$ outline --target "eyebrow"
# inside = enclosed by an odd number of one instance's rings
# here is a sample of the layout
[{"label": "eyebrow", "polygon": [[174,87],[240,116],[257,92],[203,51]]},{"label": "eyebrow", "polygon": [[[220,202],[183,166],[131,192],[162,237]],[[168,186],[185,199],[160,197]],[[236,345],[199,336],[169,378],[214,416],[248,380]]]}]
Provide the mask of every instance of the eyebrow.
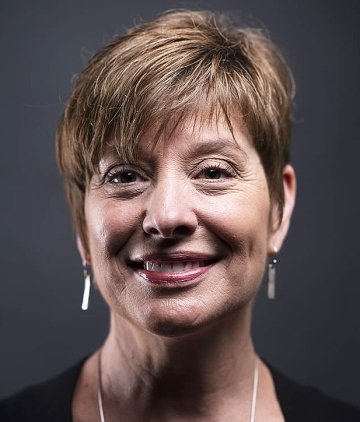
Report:
[{"label": "eyebrow", "polygon": [[218,152],[232,152],[236,151],[240,153],[246,159],[248,159],[248,156],[245,150],[237,143],[235,139],[227,139],[223,138],[214,140],[209,138],[201,138],[198,143],[190,149],[189,154],[192,157],[196,157]]}]

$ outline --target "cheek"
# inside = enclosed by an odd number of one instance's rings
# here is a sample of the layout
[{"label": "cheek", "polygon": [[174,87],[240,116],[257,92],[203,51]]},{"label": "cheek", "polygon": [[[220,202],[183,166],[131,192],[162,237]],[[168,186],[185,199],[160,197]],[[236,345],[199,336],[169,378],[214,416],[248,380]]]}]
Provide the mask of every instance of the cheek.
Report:
[{"label": "cheek", "polygon": [[258,254],[262,255],[263,251],[267,249],[267,243],[269,234],[270,206],[270,200],[268,194],[267,189],[260,189],[256,192],[237,192],[230,196],[210,198],[207,203],[203,202],[203,207],[199,210],[200,220],[219,238],[228,246],[233,253],[239,255],[239,258],[244,258]]},{"label": "cheek", "polygon": [[[134,232],[138,227],[141,213],[137,212],[137,208],[120,201],[114,199],[94,200],[90,197],[85,204],[85,212],[92,268],[95,280],[102,295],[105,300],[112,309],[116,309],[125,316],[134,313],[143,298],[141,294],[134,287],[130,287],[126,282],[129,276],[127,268],[123,261],[121,252],[127,247],[128,240],[134,236]],[[124,310],[118,303],[125,303]]]},{"label": "cheek", "polygon": [[216,297],[221,301],[225,301],[230,308],[237,306],[255,295],[262,280],[266,263],[269,233],[270,207],[270,201],[267,188],[249,192],[238,192],[230,197],[224,198],[224,203],[220,203],[219,198],[213,198],[212,203],[206,209],[211,209],[211,213],[206,213],[205,207],[202,211],[202,219],[212,233],[216,235],[226,247],[229,253],[222,271],[223,286],[222,290],[218,291]]},{"label": "cheek", "polygon": [[106,199],[98,201],[92,201],[91,198],[85,203],[85,213],[91,258],[101,255],[109,259],[113,256],[118,254],[119,251],[131,236],[139,224],[140,214],[135,206],[129,207],[123,202],[117,200]]},{"label": "cheek", "polygon": [[[139,216],[134,206],[130,207],[125,203],[114,199],[94,197],[89,195],[85,203],[85,214],[87,226],[87,232],[89,243],[89,249],[93,274],[100,291],[107,302],[111,302],[113,297],[119,297],[125,294],[126,278],[127,278],[126,267],[121,259],[121,252],[139,223]],[[114,283],[114,274],[116,274],[116,283]]]}]

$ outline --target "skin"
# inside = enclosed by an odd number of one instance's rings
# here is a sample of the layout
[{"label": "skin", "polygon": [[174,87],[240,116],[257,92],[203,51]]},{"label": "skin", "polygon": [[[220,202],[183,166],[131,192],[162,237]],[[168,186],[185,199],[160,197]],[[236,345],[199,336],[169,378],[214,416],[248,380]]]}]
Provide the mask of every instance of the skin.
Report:
[{"label": "skin", "polygon": [[[287,232],[295,199],[295,174],[290,164],[284,168],[283,176],[285,203],[281,222],[277,203],[272,203],[264,170],[259,157],[245,128],[235,125],[234,138],[223,120],[206,124],[189,119],[170,136],[164,135],[154,147],[152,130],[145,134],[140,144],[140,162],[135,165],[124,164],[110,149],[100,161],[99,174],[94,175],[86,194],[85,205],[88,245],[78,244],[83,261],[92,265],[94,277],[111,313],[110,333],[101,351],[102,380],[106,422],[122,419],[129,421],[248,421],[250,414],[255,355],[250,333],[251,306],[262,279],[267,257],[281,248]],[[161,283],[147,278],[136,261],[158,253],[157,262],[163,263],[168,260],[187,261],[196,253],[194,260],[201,261],[202,255],[212,260],[194,279],[170,283],[171,271],[165,272]],[[97,352],[86,362],[76,388],[73,404],[74,421],[98,421],[97,397]],[[258,358],[260,377],[255,420],[283,421],[269,370]]]}]

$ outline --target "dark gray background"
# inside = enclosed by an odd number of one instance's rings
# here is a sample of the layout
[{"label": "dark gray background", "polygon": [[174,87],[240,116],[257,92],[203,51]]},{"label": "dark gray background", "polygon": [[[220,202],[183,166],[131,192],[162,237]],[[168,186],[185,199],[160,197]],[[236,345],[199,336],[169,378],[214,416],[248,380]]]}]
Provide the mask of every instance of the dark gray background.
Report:
[{"label": "dark gray background", "polygon": [[264,23],[275,41],[281,45],[293,69],[297,83],[296,120],[294,127],[293,161],[297,169],[299,189],[297,206],[289,237],[279,258],[277,301],[268,303],[264,288],[260,291],[255,310],[254,335],[259,353],[280,369],[294,378],[318,387],[338,398],[360,405],[358,381],[360,376],[359,241],[359,156],[359,81],[360,73],[359,43],[360,1],[267,0],[187,2],[145,1],[5,1],[0,4],[1,58],[1,121],[0,194],[1,199],[0,372],[0,397],[53,375],[97,347],[105,336],[108,324],[107,310],[97,295],[92,297],[91,309],[86,313],[81,312],[82,276],[81,263],[76,250],[69,217],[54,159],[54,130],[65,100],[69,93],[72,76],[82,68],[85,57],[141,18],[148,19],[166,9],[182,6],[238,11],[258,25]]}]

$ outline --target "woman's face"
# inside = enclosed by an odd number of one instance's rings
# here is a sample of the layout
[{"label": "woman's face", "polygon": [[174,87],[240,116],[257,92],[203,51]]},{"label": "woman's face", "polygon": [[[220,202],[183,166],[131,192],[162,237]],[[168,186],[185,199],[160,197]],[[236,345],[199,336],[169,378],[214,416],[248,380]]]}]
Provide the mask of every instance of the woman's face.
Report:
[{"label": "woman's face", "polygon": [[[85,198],[85,212],[88,240],[87,253],[81,247],[83,258],[91,263],[96,281],[112,312],[124,317],[146,330],[162,335],[175,335],[190,331],[218,320],[246,307],[255,295],[263,276],[267,255],[280,247],[286,233],[291,211],[286,213],[282,223],[278,224],[278,211],[271,204],[265,173],[259,157],[246,131],[238,127],[234,128],[235,141],[225,122],[198,124],[190,119],[169,137],[163,136],[154,148],[153,132],[148,132],[141,141],[139,159],[136,165],[123,163],[117,155],[110,151],[100,160],[100,173],[93,176]],[[289,179],[289,173],[284,179],[286,191]]]}]

